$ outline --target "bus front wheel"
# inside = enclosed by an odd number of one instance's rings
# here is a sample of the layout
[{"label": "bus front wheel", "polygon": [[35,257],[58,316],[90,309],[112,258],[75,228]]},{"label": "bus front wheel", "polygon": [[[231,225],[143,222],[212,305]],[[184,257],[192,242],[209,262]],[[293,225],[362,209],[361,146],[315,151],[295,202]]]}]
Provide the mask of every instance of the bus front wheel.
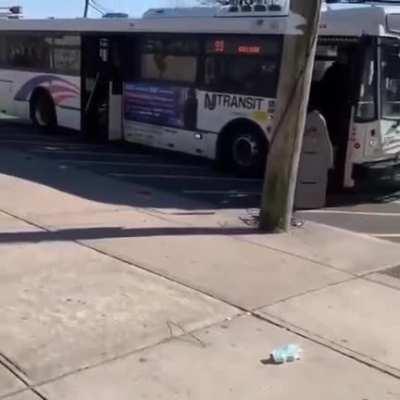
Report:
[{"label": "bus front wheel", "polygon": [[230,152],[229,157],[232,167],[237,174],[244,176],[259,176],[263,174],[265,168],[267,148],[266,140],[263,134],[256,129],[243,128],[235,132],[230,143]]},{"label": "bus front wheel", "polygon": [[56,112],[54,102],[50,95],[44,92],[39,92],[34,95],[31,102],[31,119],[35,127],[39,128],[45,131],[48,131],[57,127],[57,123]]}]

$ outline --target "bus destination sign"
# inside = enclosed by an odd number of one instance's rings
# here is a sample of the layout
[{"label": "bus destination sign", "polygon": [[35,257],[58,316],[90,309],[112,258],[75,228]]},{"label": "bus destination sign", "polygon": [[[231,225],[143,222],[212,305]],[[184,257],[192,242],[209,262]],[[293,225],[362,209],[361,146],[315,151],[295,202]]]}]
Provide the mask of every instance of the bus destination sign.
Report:
[{"label": "bus destination sign", "polygon": [[272,41],[267,42],[258,38],[248,39],[243,38],[239,39],[231,38],[221,39],[220,38],[207,42],[206,50],[208,54],[241,55],[275,55],[278,53],[279,49],[276,43]]}]

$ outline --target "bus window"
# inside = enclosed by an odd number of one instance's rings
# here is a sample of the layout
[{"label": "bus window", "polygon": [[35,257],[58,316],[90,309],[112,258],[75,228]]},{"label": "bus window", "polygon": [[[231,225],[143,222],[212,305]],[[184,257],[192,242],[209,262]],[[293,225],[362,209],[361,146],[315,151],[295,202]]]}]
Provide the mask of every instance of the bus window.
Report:
[{"label": "bus window", "polygon": [[195,57],[187,56],[178,56],[159,54],[143,54],[141,60],[142,78],[152,80],[160,80],[176,82],[183,82],[192,83],[196,81],[197,67],[197,61]]},{"label": "bus window", "polygon": [[390,39],[382,41],[381,52],[381,87],[382,109],[382,118],[396,119],[400,119],[400,50],[398,42]]},{"label": "bus window", "polygon": [[331,44],[319,43],[317,49],[316,58],[315,60],[311,86],[309,102],[309,109],[312,110],[317,109],[322,112],[324,101],[324,96],[328,96],[324,91],[323,84],[323,80],[328,70],[332,67],[338,56],[338,47],[337,43]]},{"label": "bus window", "polygon": [[142,45],[141,64],[141,76],[143,79],[175,82],[194,83],[197,77],[197,73],[199,46],[197,42],[191,39],[157,38],[144,38]]},{"label": "bus window", "polygon": [[238,94],[246,94],[271,98],[276,96],[278,80],[278,62],[257,57],[247,57],[241,56],[237,57],[231,56],[210,56],[206,58],[205,69],[205,75],[204,79],[206,87],[211,90],[228,92]]},{"label": "bus window", "polygon": [[80,57],[80,52],[78,48],[75,49],[71,48],[59,48],[55,47],[53,52],[54,68],[56,72],[61,74],[76,75],[80,74],[80,66],[81,62]]},{"label": "bus window", "polygon": [[0,65],[14,69],[25,69],[40,72],[51,72],[70,75],[79,75],[80,71],[80,39],[78,35],[73,36],[71,35],[64,36],[55,35],[39,34],[31,36],[12,34],[0,38]]},{"label": "bus window", "polygon": [[281,40],[275,37],[266,39],[243,37],[226,38],[222,37],[218,37],[206,42],[206,54],[204,73],[204,84],[208,90],[225,92],[237,94],[245,94],[272,98],[276,96],[279,74],[279,57],[281,46]]},{"label": "bus window", "polygon": [[327,71],[334,63],[338,56],[338,44],[318,44],[316,56],[313,73],[313,81],[318,82],[322,80],[324,76]]},{"label": "bus window", "polygon": [[45,37],[37,36],[39,37],[32,36],[10,35],[7,39],[7,64],[13,67],[25,69],[46,70],[50,70],[50,45],[46,42]]},{"label": "bus window", "polygon": [[78,75],[80,72],[81,61],[80,42],[80,36],[75,36],[63,35],[51,39],[52,43],[52,67],[56,73],[72,75]]}]

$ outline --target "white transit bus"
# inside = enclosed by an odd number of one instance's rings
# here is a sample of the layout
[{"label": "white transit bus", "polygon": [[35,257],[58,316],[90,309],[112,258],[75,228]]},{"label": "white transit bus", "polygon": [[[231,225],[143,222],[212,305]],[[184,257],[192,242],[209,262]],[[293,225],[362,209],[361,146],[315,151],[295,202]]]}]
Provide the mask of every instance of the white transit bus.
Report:
[{"label": "white transit bus", "polygon": [[[288,12],[288,0],[238,1],[236,6],[224,8],[153,9],[140,19],[0,20],[0,111],[32,120],[34,124],[53,132],[56,125],[86,132],[90,136],[125,141],[197,155],[218,161],[239,173],[246,174],[262,170],[272,137],[284,35],[298,33],[295,26],[301,26],[302,19]],[[322,13],[318,48],[309,109],[316,109],[325,117],[335,152],[336,179],[345,187],[353,187],[358,180],[393,180],[399,166],[400,140],[400,7],[376,2],[325,4]]]}]

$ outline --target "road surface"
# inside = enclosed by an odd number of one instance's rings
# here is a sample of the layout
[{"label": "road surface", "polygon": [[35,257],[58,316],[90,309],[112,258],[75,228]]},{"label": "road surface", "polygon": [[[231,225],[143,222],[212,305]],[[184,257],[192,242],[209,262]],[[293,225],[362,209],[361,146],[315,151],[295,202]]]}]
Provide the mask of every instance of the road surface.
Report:
[{"label": "road surface", "polygon": [[[54,135],[47,135],[39,132],[29,125],[3,120],[0,124],[0,146],[22,151],[30,155],[54,161],[55,168],[80,168],[115,179],[159,189],[176,194],[209,203],[211,208],[220,209],[257,209],[261,198],[262,180],[240,178],[216,171],[210,161],[190,156],[151,149],[124,143],[90,144],[80,134],[65,132]],[[400,243],[400,189],[399,192],[382,194],[361,194],[331,195],[328,200],[328,206],[321,210],[298,212],[300,218],[324,223]]]}]

